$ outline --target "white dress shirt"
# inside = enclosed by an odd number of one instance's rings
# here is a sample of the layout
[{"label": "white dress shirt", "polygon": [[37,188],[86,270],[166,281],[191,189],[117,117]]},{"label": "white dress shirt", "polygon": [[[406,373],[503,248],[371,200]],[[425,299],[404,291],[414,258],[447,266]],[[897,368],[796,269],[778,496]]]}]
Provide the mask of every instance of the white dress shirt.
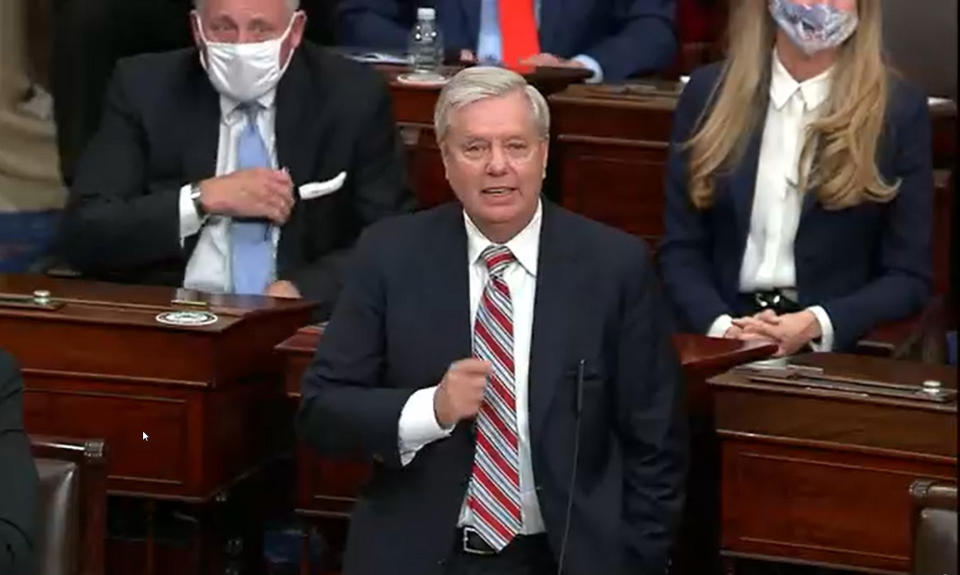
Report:
[{"label": "white dress shirt", "polygon": [[[519,446],[519,479],[522,523],[521,534],[541,533],[545,531],[536,491],[532,467],[529,425],[529,368],[542,212],[542,202],[529,224],[505,245],[516,258],[505,271],[503,277],[510,290],[513,313],[514,346],[513,353],[515,371],[514,375]],[[436,386],[419,390],[410,397],[402,410],[399,422],[399,447],[402,464],[408,465],[419,449],[431,442],[447,437],[453,429],[442,429],[436,420],[433,403]],[[482,294],[488,278],[488,269],[480,256],[485,249],[492,244],[464,212],[464,219],[467,237],[467,262],[469,273],[469,287],[471,334]],[[461,509],[459,525],[471,525],[471,512],[465,502]]]},{"label": "white dress shirt", "polygon": [[[180,240],[182,246],[187,238],[200,232],[200,236],[187,264],[184,279],[184,287],[212,293],[228,293],[233,291],[230,250],[230,217],[210,214],[205,220],[200,218],[190,197],[191,183],[181,188],[179,200]],[[219,140],[215,176],[223,176],[236,171],[238,140],[249,122],[239,103],[221,95],[220,100],[221,116],[219,126]],[[275,90],[271,90],[256,101],[263,107],[257,115],[258,129],[270,155],[272,167],[277,168],[275,133]],[[277,243],[280,231],[277,226],[271,226],[275,263]]]},{"label": "white dress shirt", "polygon": [[[794,254],[794,244],[802,210],[803,196],[798,190],[800,157],[806,126],[818,117],[822,105],[829,95],[832,69],[801,83],[797,82],[785,68],[774,49],[768,107],[761,144],[748,238],[740,270],[739,287],[742,293],[776,289],[794,289],[796,285],[796,270]],[[833,327],[829,316],[820,305],[807,308],[817,317],[822,333],[820,342],[811,344],[816,351],[831,351],[833,343]],[[725,314],[718,317],[709,328],[708,335],[721,338],[733,322],[731,316]]]}]

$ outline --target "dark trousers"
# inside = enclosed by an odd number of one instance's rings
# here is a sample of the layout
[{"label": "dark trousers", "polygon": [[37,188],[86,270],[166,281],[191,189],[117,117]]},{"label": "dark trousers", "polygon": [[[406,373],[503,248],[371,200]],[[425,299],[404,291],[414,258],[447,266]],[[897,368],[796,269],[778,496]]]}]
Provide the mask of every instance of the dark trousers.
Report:
[{"label": "dark trousers", "polygon": [[458,537],[453,550],[447,560],[445,575],[556,575],[557,565],[552,555],[546,535],[538,535],[518,538],[496,555],[475,555],[467,553],[462,549],[460,538]]},{"label": "dark trousers", "polygon": [[[78,159],[84,147],[97,129],[105,90],[116,61],[121,58],[142,53],[168,51],[193,45],[189,16],[192,0],[54,0],[52,88],[62,178],[68,186],[72,181]],[[332,0],[304,0],[301,4],[309,17],[305,36],[316,43],[331,44],[332,35]]]}]

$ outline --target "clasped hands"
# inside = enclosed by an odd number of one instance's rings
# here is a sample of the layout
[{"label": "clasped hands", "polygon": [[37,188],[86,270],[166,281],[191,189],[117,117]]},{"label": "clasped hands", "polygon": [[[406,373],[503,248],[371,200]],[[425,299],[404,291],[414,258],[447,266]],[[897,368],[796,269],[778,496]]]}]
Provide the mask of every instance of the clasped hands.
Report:
[{"label": "clasped hands", "polygon": [[809,310],[780,315],[771,310],[765,310],[752,316],[746,316],[734,319],[730,328],[724,334],[724,338],[752,341],[772,342],[778,345],[777,357],[793,355],[799,351],[812,341],[821,337],[822,333],[820,324],[815,314]]}]

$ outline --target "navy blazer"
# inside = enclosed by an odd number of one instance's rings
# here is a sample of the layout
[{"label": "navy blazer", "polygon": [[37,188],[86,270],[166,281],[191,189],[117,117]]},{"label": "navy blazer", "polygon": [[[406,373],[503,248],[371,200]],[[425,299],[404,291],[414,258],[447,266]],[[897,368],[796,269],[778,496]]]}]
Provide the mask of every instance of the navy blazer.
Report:
[{"label": "navy blazer", "polygon": [[[824,210],[812,190],[805,196],[794,246],[798,295],[802,306],[822,305],[834,326],[836,350],[849,349],[876,324],[906,317],[921,310],[929,296],[931,283],[931,257],[932,181],[930,125],[926,97],[896,78],[892,78],[884,130],[877,155],[878,168],[885,181],[902,181],[896,198],[887,204],[867,203],[841,210]],[[737,317],[749,312],[738,303],[739,275],[748,234],[763,127],[762,120],[750,138],[743,160],[727,174],[716,177],[714,207],[698,212],[688,198],[688,154],[679,147],[691,137],[721,73],[721,63],[695,70],[679,101],[674,116],[666,186],[665,233],[658,254],[661,275],[681,328],[704,334],[716,317],[725,313]]]},{"label": "navy blazer", "polygon": [[[674,27],[675,0],[542,0],[539,31],[541,50],[565,58],[585,54],[595,59],[603,70],[605,82],[618,82],[630,76],[653,73],[666,69],[673,64],[677,43]],[[342,0],[338,6],[340,43],[345,45],[398,50],[406,50],[407,34],[415,19],[415,6],[435,5],[446,49],[457,52],[462,49],[476,50],[480,24],[481,0],[435,0],[425,3],[417,3],[401,0]]]},{"label": "navy blazer", "polygon": [[[579,461],[564,574],[664,573],[670,540],[681,506],[687,445],[683,382],[654,270],[642,241],[544,202],[528,387],[533,468],[540,507],[554,554],[559,553],[570,486],[576,418],[577,365],[585,359],[581,408]],[[450,436],[424,446],[405,468],[399,460],[398,423],[403,406],[415,390],[439,384],[451,362],[472,356],[466,233],[460,204],[450,203],[422,212],[386,220],[366,230],[358,244],[354,267],[302,385],[298,425],[299,434],[324,454],[356,454],[374,460],[374,472],[354,508],[345,557],[345,575],[440,574],[454,544],[455,530],[472,468],[475,438],[471,422],[460,422]]]}]

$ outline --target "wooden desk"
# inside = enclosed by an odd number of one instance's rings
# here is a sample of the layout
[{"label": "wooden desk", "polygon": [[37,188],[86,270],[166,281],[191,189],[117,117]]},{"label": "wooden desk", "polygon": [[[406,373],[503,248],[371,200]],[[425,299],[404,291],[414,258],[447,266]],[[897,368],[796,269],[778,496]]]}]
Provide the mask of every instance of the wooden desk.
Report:
[{"label": "wooden desk", "polygon": [[[106,485],[109,494],[153,502],[162,500],[202,505],[227,502],[239,480],[256,475],[278,452],[278,430],[289,424],[289,409],[282,393],[280,366],[272,348],[308,320],[314,305],[298,301],[257,297],[203,296],[189,290],[109,284],[23,275],[0,276],[0,294],[31,294],[36,290],[49,290],[56,305],[50,309],[14,307],[0,303],[0,345],[17,357],[23,367],[26,428],[32,434],[105,439],[109,450]],[[155,321],[159,313],[186,307],[170,304],[173,299],[193,299],[207,303],[207,309],[218,316],[216,323],[203,327],[171,327]],[[219,552],[223,545],[207,542],[210,552]],[[217,562],[200,557],[196,561],[211,565]],[[138,571],[151,573],[152,562]]]},{"label": "wooden desk", "polygon": [[[721,495],[722,553],[729,558],[756,557],[784,561],[805,562],[877,572],[906,573],[910,565],[910,483],[919,478],[956,482],[957,464],[957,405],[870,397],[751,382],[735,370],[709,380],[715,407],[715,422],[721,450]],[[928,379],[940,380],[945,387],[956,388],[956,369],[837,354],[812,354],[796,358],[796,363],[821,367],[829,374],[856,376],[906,384],[919,384]]]},{"label": "wooden desk", "polygon": [[[345,529],[359,488],[366,480],[370,471],[368,462],[361,460],[350,461],[321,458],[310,448],[301,442],[297,452],[297,494],[296,513],[317,521],[333,549],[342,550],[345,540]],[[692,413],[702,413],[709,408],[709,399],[705,396],[707,378],[736,365],[769,357],[777,348],[771,345],[710,338],[695,335],[676,335],[674,339],[688,381],[688,392]],[[305,327],[276,347],[284,358],[287,396],[295,401],[299,401],[302,375],[310,363],[322,335],[322,330],[315,327]],[[679,555],[692,555],[684,550],[700,544],[716,530],[706,522],[698,520],[697,525],[685,531]],[[707,475],[691,473],[691,491],[714,491]],[[712,498],[693,496],[687,513],[694,518],[704,507],[712,508]],[[700,563],[685,559],[677,573],[701,573],[694,568]]]}]

